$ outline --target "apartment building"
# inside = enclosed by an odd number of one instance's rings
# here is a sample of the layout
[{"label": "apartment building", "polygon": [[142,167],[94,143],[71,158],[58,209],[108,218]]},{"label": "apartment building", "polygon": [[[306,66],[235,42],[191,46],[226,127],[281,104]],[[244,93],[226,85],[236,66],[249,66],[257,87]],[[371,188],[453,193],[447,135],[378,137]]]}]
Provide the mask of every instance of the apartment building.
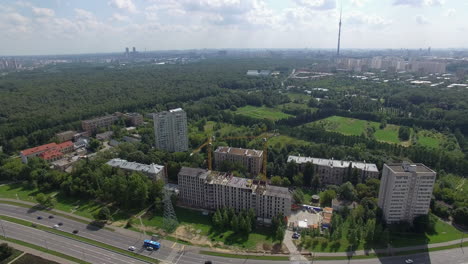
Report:
[{"label": "apartment building", "polygon": [[35,157],[39,157],[49,162],[52,162],[63,158],[64,154],[71,153],[74,149],[74,145],[71,141],[67,141],[59,144],[51,143],[39,146],[32,148],[26,149],[20,152],[20,156],[23,163],[28,163],[28,158]]},{"label": "apartment building", "polygon": [[134,126],[138,126],[142,125],[144,121],[143,119],[143,115],[138,113],[125,113],[127,114],[123,114],[123,117],[129,120],[131,125]]},{"label": "apartment building", "polygon": [[108,115],[104,116],[92,119],[82,121],[82,129],[87,132],[90,135],[94,133],[100,128],[109,128],[113,123],[117,121],[118,117],[114,115]]},{"label": "apartment building", "polygon": [[187,120],[186,113],[180,108],[153,114],[154,126],[155,134],[156,148],[161,149],[172,152],[180,152],[188,150],[188,143]]},{"label": "apartment building", "polygon": [[215,150],[214,154],[215,168],[220,168],[223,161],[227,160],[231,162],[237,162],[243,165],[247,170],[247,171],[253,175],[258,175],[262,168],[263,155],[263,151],[252,149],[233,148],[233,147],[220,146]]},{"label": "apartment building", "polygon": [[325,159],[309,157],[293,156],[292,155],[288,157],[288,162],[294,162],[299,165],[300,170],[304,169],[306,163],[310,162],[310,163],[314,164],[315,171],[315,175],[319,176],[322,184],[330,184],[339,185],[343,183],[346,179],[347,175],[353,172],[348,170],[351,170],[357,169],[358,173],[358,181],[363,182],[370,178],[379,178],[379,171],[376,165],[371,163],[361,162],[348,161],[329,159]]},{"label": "apartment building", "polygon": [[153,163],[149,165],[135,162],[131,162],[126,160],[115,158],[105,163],[108,165],[112,167],[119,168],[128,171],[133,172],[131,171],[140,172],[146,175],[150,178],[154,180],[163,179],[166,183],[167,179],[164,166],[155,164]]},{"label": "apartment building", "polygon": [[273,186],[269,185],[265,182],[242,178],[235,177],[229,173],[225,173],[196,168],[183,167],[178,175],[179,195],[180,202],[189,206],[214,210],[222,208],[233,208],[237,211],[254,209],[257,217],[265,219],[270,219],[279,214],[289,216],[291,212],[291,206],[292,198],[288,188]]},{"label": "apartment building", "polygon": [[428,214],[436,175],[434,171],[422,164],[414,164],[402,163],[400,164],[384,164],[381,181],[378,200],[378,206],[382,209],[384,218],[387,223],[394,223],[404,221],[411,223],[416,216]]},{"label": "apartment building", "polygon": [[61,133],[56,133],[56,135],[55,135],[58,141],[61,142],[69,141],[73,140],[76,133],[76,131],[74,131],[68,130],[70,131],[59,132]]}]

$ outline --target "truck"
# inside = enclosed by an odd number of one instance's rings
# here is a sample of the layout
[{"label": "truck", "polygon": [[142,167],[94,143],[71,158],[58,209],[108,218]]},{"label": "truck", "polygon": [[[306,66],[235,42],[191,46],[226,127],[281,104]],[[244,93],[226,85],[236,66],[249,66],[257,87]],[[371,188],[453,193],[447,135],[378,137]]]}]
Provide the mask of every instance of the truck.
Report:
[{"label": "truck", "polygon": [[144,240],[144,247],[148,248],[149,247],[153,249],[159,249],[160,247],[160,243],[155,241],[150,240],[146,239],[148,240]]}]

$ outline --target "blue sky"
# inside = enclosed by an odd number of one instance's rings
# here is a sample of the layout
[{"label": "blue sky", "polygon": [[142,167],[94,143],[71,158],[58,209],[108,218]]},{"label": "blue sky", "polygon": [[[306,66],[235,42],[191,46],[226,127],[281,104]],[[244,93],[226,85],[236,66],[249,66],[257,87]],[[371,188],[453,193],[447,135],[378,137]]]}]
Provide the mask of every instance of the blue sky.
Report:
[{"label": "blue sky", "polygon": [[0,55],[62,54],[123,51],[125,47],[135,47],[139,50],[155,50],[205,48],[336,48],[337,28],[340,6],[343,7],[342,48],[436,48],[468,48],[468,24],[465,17],[468,12],[468,0],[265,0],[37,0],[33,1],[19,0],[0,0]]}]

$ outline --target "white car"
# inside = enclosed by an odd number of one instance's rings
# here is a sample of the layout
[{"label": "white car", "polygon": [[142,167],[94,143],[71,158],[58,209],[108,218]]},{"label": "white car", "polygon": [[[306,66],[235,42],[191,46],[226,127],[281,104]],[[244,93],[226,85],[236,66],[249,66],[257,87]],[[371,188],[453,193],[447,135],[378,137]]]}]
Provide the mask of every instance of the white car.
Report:
[{"label": "white car", "polygon": [[154,250],[152,246],[151,248],[150,246],[146,248],[148,251],[153,251]]},{"label": "white car", "polygon": [[52,227],[55,229],[59,228],[59,226],[60,225],[56,224]]},{"label": "white car", "polygon": [[406,259],[405,262],[406,264],[410,264],[414,263],[412,259]]},{"label": "white car", "polygon": [[128,249],[130,251],[134,251],[137,249],[133,246],[129,246]]}]

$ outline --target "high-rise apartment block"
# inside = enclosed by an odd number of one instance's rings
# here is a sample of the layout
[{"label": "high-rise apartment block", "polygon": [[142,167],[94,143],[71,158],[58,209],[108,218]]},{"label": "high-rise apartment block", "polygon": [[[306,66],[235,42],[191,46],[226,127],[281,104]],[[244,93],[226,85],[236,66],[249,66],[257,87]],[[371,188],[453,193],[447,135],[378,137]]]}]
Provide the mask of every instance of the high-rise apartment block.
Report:
[{"label": "high-rise apartment block", "polygon": [[378,200],[378,206],[382,209],[384,218],[387,223],[394,223],[402,221],[412,222],[414,218],[420,215],[424,215],[428,213],[436,175],[434,171],[422,164],[413,164],[403,163],[401,164],[384,164],[381,181]]},{"label": "high-rise apartment block", "polygon": [[204,169],[183,167],[178,174],[179,195],[179,199],[184,205],[212,210],[223,208],[232,208],[237,211],[253,209],[258,217],[265,219],[271,219],[275,216],[281,214],[285,216],[289,216],[291,212],[291,206],[292,198],[291,194],[287,188],[268,185],[266,182],[242,178],[234,177],[232,174],[212,171]]},{"label": "high-rise apartment block", "polygon": [[325,159],[309,157],[293,156],[292,155],[288,157],[288,162],[294,162],[299,165],[299,169],[302,171],[307,163],[313,163],[315,171],[315,175],[319,176],[322,184],[332,184],[339,185],[343,183],[348,175],[352,174],[355,168],[358,172],[358,181],[363,182],[370,178],[379,178],[379,171],[376,165],[372,163],[360,162],[348,161],[329,159]]},{"label": "high-rise apartment block", "polygon": [[155,134],[156,148],[161,149],[172,152],[180,152],[188,150],[188,144],[187,121],[186,113],[180,108],[153,114],[154,126]]},{"label": "high-rise apartment block", "polygon": [[232,162],[237,162],[243,165],[247,170],[247,171],[253,175],[258,175],[262,169],[263,151],[256,150],[252,149],[246,149],[221,146],[216,149],[214,153],[215,164],[215,168],[220,168],[221,164],[226,160]]},{"label": "high-rise apartment block", "polygon": [[107,115],[105,116],[104,116],[92,119],[82,121],[82,129],[90,134],[94,133],[100,128],[109,128],[112,124],[118,120],[118,117],[114,115]]}]

